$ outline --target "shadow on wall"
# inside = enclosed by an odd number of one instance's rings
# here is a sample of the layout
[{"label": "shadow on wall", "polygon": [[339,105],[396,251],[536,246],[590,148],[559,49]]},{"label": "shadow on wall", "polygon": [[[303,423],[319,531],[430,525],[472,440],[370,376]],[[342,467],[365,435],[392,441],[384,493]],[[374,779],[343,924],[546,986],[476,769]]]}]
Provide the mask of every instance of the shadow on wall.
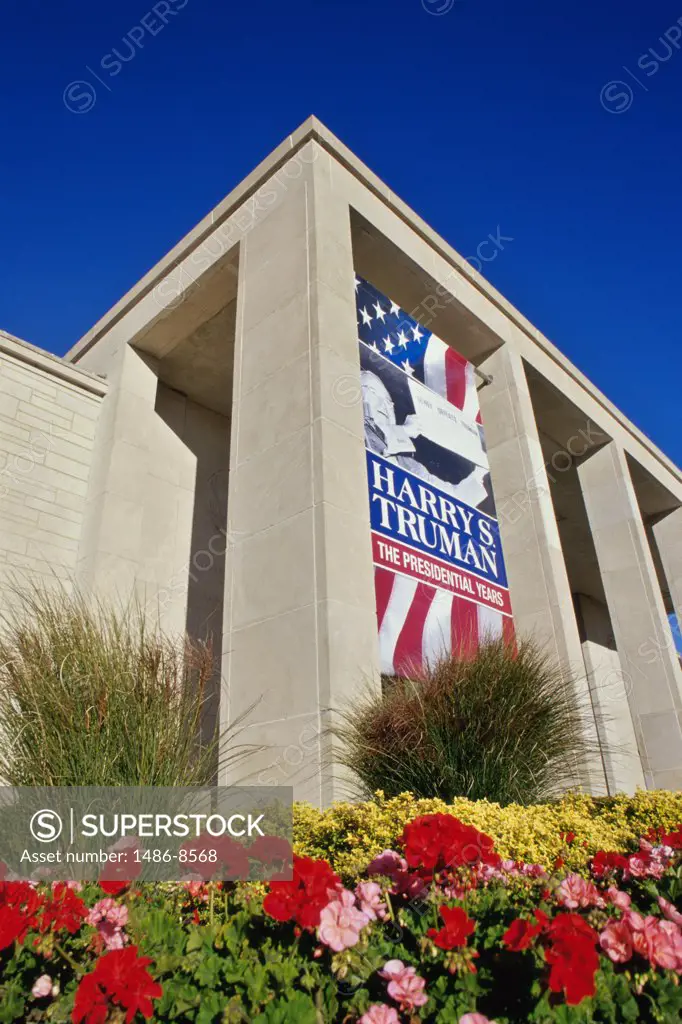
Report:
[{"label": "shadow on wall", "polygon": [[190,554],[187,570],[187,598],[186,631],[194,639],[207,642],[212,646],[214,668],[210,683],[210,695],[205,706],[202,724],[202,737],[212,735],[219,717],[219,709],[225,576],[225,556],[227,541],[227,506],[229,463],[230,419],[199,404],[159,380],[155,409],[158,415],[196,457],[196,466]]}]

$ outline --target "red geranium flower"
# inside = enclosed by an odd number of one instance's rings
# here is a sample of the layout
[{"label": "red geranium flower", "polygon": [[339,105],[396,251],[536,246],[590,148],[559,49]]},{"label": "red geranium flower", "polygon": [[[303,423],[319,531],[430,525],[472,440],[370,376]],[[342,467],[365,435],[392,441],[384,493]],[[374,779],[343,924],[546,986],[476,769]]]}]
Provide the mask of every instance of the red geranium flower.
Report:
[{"label": "red geranium flower", "polygon": [[[206,882],[219,873],[233,878],[249,879],[249,860],[245,847],[229,835],[215,836],[203,834],[183,843],[181,847],[191,858],[193,854],[197,859],[189,859],[182,863],[184,867],[193,874],[199,875]],[[212,854],[213,850],[217,856],[215,860],[208,859]]]},{"label": "red geranium flower", "polygon": [[285,837],[265,835],[257,838],[249,847],[247,852],[250,858],[259,862],[260,867],[277,867],[280,872],[291,872],[293,855],[291,843]]},{"label": "red geranium flower", "polygon": [[679,824],[672,833],[664,833],[661,837],[661,842],[662,844],[673,848],[682,850],[682,824]]},{"label": "red geranium flower", "polygon": [[137,946],[129,946],[122,949],[109,952],[98,960],[93,972],[83,977],[77,989],[72,1017],[73,1024],[104,1024],[111,1003],[126,1009],[125,1024],[130,1024],[138,1011],[147,1019],[153,1016],[152,1000],[162,996],[162,988],[147,971],[147,966],[152,963],[151,959],[137,956]]},{"label": "red geranium flower", "polygon": [[410,867],[429,872],[441,871],[448,867],[469,866],[483,864],[498,867],[502,860],[494,851],[494,843],[492,839],[472,826],[466,825],[453,816],[445,814],[432,814],[418,817],[405,826],[402,837],[406,861]]},{"label": "red geranium flower", "polygon": [[468,936],[474,932],[476,926],[474,921],[470,919],[464,910],[460,907],[450,908],[446,906],[440,906],[439,911],[445,925],[439,931],[434,928],[429,929],[427,933],[433,940],[436,946],[444,950],[451,950],[457,947],[465,946]]},{"label": "red geranium flower", "polygon": [[519,952],[528,948],[535,937],[541,933],[549,924],[549,917],[541,910],[535,910],[536,925],[529,920],[518,918],[512,923],[502,937],[502,941],[511,952]]},{"label": "red geranium flower", "polygon": [[2,907],[0,910],[0,950],[10,946],[16,939],[22,943],[28,930],[28,925],[26,915],[19,909],[15,907]]},{"label": "red geranium flower", "polygon": [[614,852],[598,851],[592,859],[591,868],[592,874],[597,878],[601,878],[618,870],[624,870],[628,865],[628,860],[627,856]]},{"label": "red geranium flower", "polygon": [[213,847],[217,850],[218,860],[223,869],[222,873],[228,875],[233,879],[248,879],[250,867],[248,854],[245,847],[235,839],[225,835],[213,840]]},{"label": "red geranium flower", "polygon": [[270,883],[270,890],[265,898],[263,906],[265,913],[281,922],[293,920],[301,927],[312,930],[319,925],[321,911],[330,902],[330,893],[341,889],[341,881],[325,860],[315,860],[294,855],[293,862],[293,879],[289,881],[274,881]]},{"label": "red geranium flower", "polygon": [[597,951],[598,934],[580,915],[572,913],[560,913],[550,923],[547,930],[550,945],[545,950],[545,959],[550,965],[549,988],[554,992],[564,992],[567,1004],[576,1005],[586,998],[595,994],[594,976],[600,964]]},{"label": "red geranium flower", "polygon": [[44,933],[50,930],[59,931],[65,929],[71,934],[78,932],[88,911],[84,902],[73,890],[63,883],[59,883],[55,886],[51,897],[46,904],[39,923],[40,931]]},{"label": "red geranium flower", "polygon": [[28,931],[38,927],[38,912],[43,904],[43,898],[32,885],[26,882],[0,882],[0,949],[5,948],[17,940],[22,944]]},{"label": "red geranium flower", "polygon": [[80,982],[76,993],[72,1015],[72,1021],[76,1024],[81,1021],[85,1021],[85,1024],[105,1024],[108,1015],[110,1003],[107,993],[97,980],[93,972],[84,976]]},{"label": "red geranium flower", "polygon": [[108,895],[113,896],[119,895],[124,890],[131,884],[129,880],[113,881],[108,881],[100,879],[99,884],[100,888]]}]

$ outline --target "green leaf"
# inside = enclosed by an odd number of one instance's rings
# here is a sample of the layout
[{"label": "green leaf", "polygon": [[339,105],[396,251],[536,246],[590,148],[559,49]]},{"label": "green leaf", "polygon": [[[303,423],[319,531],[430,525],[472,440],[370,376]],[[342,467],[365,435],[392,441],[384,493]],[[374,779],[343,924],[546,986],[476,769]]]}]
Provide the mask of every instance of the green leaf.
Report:
[{"label": "green leaf", "polygon": [[279,1001],[269,1004],[265,1011],[254,1018],[253,1024],[318,1024],[317,1010],[311,998],[299,993],[283,1001]]}]

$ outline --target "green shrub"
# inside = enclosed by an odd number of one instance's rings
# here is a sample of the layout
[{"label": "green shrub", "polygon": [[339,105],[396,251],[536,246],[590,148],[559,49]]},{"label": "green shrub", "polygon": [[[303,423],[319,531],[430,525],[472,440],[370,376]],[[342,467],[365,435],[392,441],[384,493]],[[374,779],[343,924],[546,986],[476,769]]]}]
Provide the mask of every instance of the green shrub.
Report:
[{"label": "green shrub", "polygon": [[440,661],[419,680],[395,679],[386,681],[382,693],[369,692],[345,710],[335,734],[339,742],[338,759],[356,775],[366,796],[381,788],[390,797],[408,791],[419,797],[436,797],[448,801],[458,796],[527,804],[551,797],[585,781],[584,768],[592,752],[587,749],[584,726],[585,711],[571,681],[564,678],[535,643],[526,640],[515,650],[502,640],[492,640],[482,645],[474,657],[459,656]]},{"label": "green shrub", "polygon": [[82,595],[40,588],[16,592],[18,606],[4,619],[0,636],[0,780],[9,785],[35,786],[200,785],[209,783],[215,774],[221,746],[224,760],[237,760],[248,748],[235,746],[231,736],[220,736],[217,722],[206,727],[204,711],[209,700],[208,685],[214,670],[210,646],[187,639],[169,639],[150,627],[139,606],[115,611]]}]

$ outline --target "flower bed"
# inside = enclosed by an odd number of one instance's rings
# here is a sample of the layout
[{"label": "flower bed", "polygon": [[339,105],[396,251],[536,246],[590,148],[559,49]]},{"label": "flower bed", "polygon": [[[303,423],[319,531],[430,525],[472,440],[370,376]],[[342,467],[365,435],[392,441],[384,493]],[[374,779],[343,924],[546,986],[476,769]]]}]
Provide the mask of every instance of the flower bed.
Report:
[{"label": "flower bed", "polygon": [[[295,853],[327,859],[346,880],[352,880],[379,851],[395,844],[407,822],[420,815],[432,813],[449,813],[495,838],[496,848],[502,856],[532,862],[551,864],[562,851],[573,871],[584,872],[597,849],[634,849],[640,836],[653,827],[672,830],[682,819],[682,792],[658,791],[638,791],[636,795],[594,799],[586,795],[572,794],[552,803],[524,806],[512,804],[505,806],[483,800],[459,799],[448,805],[437,799],[415,799],[409,792],[393,799],[384,799],[383,794],[377,793],[374,800],[362,803],[338,803],[322,811],[308,804],[297,804],[294,808]],[[567,851],[563,851],[562,833],[574,832],[580,840]]]},{"label": "flower bed", "polygon": [[143,1019],[264,1024],[394,1024],[423,1021],[463,1024],[546,1022],[678,1021],[682,1014],[682,827],[650,830],[634,850],[597,850],[584,876],[566,868],[581,838],[571,833],[557,837],[557,857],[551,867],[502,859],[490,837],[449,814],[425,814],[406,824],[396,850],[382,850],[348,888],[327,861],[295,856],[293,880],[273,880],[269,885],[190,882],[183,885],[134,886],[124,883],[32,885],[15,881],[0,882],[0,1019],[98,1024]]}]

